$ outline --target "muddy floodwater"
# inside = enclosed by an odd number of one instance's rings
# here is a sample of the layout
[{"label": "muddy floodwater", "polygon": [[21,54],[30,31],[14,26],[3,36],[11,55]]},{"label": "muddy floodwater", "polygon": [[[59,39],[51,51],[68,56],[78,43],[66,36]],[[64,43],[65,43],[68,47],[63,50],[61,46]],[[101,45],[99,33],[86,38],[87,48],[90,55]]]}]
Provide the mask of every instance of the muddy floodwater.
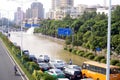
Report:
[{"label": "muddy floodwater", "polygon": [[18,44],[17,45],[21,46],[21,40],[22,42],[23,49],[26,49],[30,51],[30,54],[34,54],[37,58],[40,54],[45,54],[49,55],[52,59],[60,59],[65,61],[68,62],[71,57],[72,60],[74,65],[75,64],[81,65],[83,61],[87,60],[79,56],[72,54],[67,51],[64,50],[64,48],[63,44],[56,42],[58,41],[51,40],[47,38],[42,37],[44,36],[40,37],[42,36],[37,36],[33,34],[27,32],[23,32],[22,35],[22,39],[21,36],[21,32],[12,32],[10,33],[11,35],[9,39],[13,42]]}]

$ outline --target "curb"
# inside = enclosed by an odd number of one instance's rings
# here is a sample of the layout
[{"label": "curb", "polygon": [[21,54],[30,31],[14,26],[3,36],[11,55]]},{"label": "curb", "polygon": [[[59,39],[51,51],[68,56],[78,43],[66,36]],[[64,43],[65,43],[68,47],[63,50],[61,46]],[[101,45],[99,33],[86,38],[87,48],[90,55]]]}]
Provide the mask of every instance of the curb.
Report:
[{"label": "curb", "polygon": [[7,54],[11,60],[12,60],[14,65],[17,65],[19,73],[21,74],[21,78],[24,80],[29,80],[27,76],[26,76],[24,72],[15,60],[13,56],[12,56],[10,52],[3,41],[0,39],[0,40],[2,43],[2,44],[7,51]]}]

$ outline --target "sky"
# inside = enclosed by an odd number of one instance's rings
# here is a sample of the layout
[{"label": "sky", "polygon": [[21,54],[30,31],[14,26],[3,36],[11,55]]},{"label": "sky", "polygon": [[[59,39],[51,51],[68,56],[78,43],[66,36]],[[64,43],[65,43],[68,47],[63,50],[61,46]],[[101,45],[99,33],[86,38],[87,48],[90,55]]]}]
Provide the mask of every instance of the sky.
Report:
[{"label": "sky", "polygon": [[[31,3],[35,1],[41,2],[42,3],[45,10],[45,13],[48,12],[51,7],[51,0],[0,0],[0,12],[2,12],[2,16],[9,17],[7,18],[13,19],[13,15],[15,14],[12,14],[16,11],[17,7],[23,6],[22,7],[22,9],[25,11],[29,6],[30,8]],[[107,6],[109,1],[110,0],[78,0],[74,0],[74,6],[77,6],[79,4],[94,5],[98,5],[97,4],[103,5],[104,3],[104,1],[106,1]],[[112,5],[119,4],[120,4],[120,0],[111,0],[112,4]]]}]

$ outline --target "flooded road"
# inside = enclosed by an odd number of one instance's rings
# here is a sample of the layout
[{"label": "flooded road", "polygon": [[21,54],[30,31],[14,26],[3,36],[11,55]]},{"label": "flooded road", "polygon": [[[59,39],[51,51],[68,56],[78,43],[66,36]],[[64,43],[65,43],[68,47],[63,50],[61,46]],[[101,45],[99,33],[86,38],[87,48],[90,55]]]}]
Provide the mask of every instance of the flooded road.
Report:
[{"label": "flooded road", "polygon": [[[60,44],[45,38],[38,36],[37,36],[33,34],[31,34],[27,32],[23,32],[23,38],[22,42],[23,46],[23,49],[26,49],[30,51],[30,54],[34,54],[36,57],[40,55],[41,54],[45,54],[49,55],[52,59],[60,59],[65,61],[68,62],[71,57],[72,60],[74,65],[75,64],[81,65],[84,60],[85,62],[85,59],[78,56],[70,53],[64,50],[64,48],[63,44]],[[9,39],[13,42],[17,43],[17,45],[21,46],[21,32],[12,32],[10,33],[11,35]]]}]

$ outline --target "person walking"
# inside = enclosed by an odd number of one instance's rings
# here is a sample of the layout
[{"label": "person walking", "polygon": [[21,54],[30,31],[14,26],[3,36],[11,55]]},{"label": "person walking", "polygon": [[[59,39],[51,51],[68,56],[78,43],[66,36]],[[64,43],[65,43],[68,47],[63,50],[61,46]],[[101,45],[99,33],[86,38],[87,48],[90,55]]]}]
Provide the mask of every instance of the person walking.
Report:
[{"label": "person walking", "polygon": [[16,76],[17,71],[17,67],[18,66],[14,65],[14,72]]},{"label": "person walking", "polygon": [[71,66],[72,64],[72,60],[70,58],[69,63]]}]

